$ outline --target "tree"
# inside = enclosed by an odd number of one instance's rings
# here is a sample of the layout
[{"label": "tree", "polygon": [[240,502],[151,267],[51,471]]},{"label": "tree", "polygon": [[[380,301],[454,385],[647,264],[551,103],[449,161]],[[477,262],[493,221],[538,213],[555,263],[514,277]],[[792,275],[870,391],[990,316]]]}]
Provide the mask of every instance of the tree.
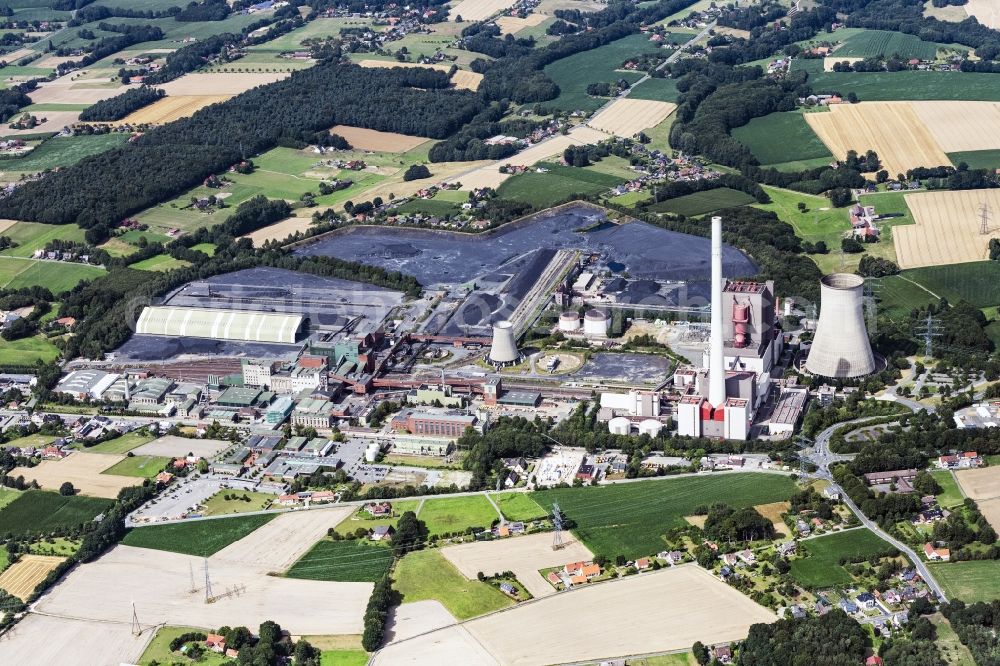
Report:
[{"label": "tree", "polygon": [[393,549],[398,557],[410,552],[421,549],[426,541],[429,531],[425,522],[418,519],[413,511],[406,511],[398,520],[395,533],[392,538]]},{"label": "tree", "polygon": [[845,187],[836,187],[830,190],[830,194],[831,204],[835,207],[844,207],[850,205],[853,200],[850,189]]},{"label": "tree", "polygon": [[706,666],[709,662],[711,657],[708,648],[700,641],[696,641],[692,647],[692,653],[696,661],[702,666]]},{"label": "tree", "polygon": [[420,164],[413,164],[405,171],[403,178],[404,181],[411,181],[413,180],[430,178],[432,175],[427,166]]},{"label": "tree", "polygon": [[914,489],[922,495],[937,495],[944,491],[941,486],[937,481],[928,471],[920,471],[914,479],[913,484]]},{"label": "tree", "polygon": [[62,483],[59,489],[59,494],[63,496],[70,496],[75,495],[76,491],[72,483],[67,481],[67,482]]},{"label": "tree", "polygon": [[862,244],[853,238],[844,238],[841,242],[841,248],[844,253],[859,253],[864,251],[864,248]]}]

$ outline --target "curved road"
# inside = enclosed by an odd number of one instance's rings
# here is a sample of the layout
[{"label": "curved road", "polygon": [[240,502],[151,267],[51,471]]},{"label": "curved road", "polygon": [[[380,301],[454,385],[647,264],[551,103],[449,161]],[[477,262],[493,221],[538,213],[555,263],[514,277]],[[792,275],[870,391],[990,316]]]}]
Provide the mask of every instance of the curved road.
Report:
[{"label": "curved road", "polygon": [[[830,464],[850,459],[852,457],[832,453],[829,449],[829,442],[834,432],[845,425],[855,424],[862,425],[867,422],[879,419],[883,417],[867,417],[832,425],[821,432],[816,438],[813,451],[808,458],[818,466],[815,476],[828,481],[831,487],[840,493],[842,500],[855,514],[864,526],[892,545],[909,558],[922,578],[941,602],[948,602],[947,597],[920,556],[908,546],[882,530],[880,526],[867,517],[835,481],[829,469]],[[924,405],[896,397],[897,401],[916,411],[914,404],[919,409],[926,409]]]}]

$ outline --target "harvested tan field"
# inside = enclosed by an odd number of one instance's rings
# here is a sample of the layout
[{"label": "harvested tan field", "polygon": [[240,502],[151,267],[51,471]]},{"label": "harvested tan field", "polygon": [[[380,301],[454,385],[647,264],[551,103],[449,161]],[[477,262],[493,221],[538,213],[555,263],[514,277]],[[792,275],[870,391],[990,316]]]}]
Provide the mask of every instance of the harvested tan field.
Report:
[{"label": "harvested tan field", "polygon": [[775,615],[695,565],[685,565],[581,588],[470,621],[388,646],[377,655],[374,664],[421,664],[448,663],[450,657],[463,649],[470,656],[461,663],[522,666],[595,661],[627,654],[655,653],[688,648],[696,639],[708,644],[745,638],[752,623],[775,621]]},{"label": "harvested tan field", "polygon": [[523,29],[536,26],[542,23],[550,17],[540,13],[532,13],[524,18],[520,18],[515,16],[504,16],[497,19],[496,22],[503,35],[516,33]]},{"label": "harvested tan field", "polygon": [[789,529],[782,518],[782,514],[788,512],[790,508],[790,502],[785,501],[759,505],[754,507],[760,514],[771,521],[774,526],[776,533],[786,536],[790,535]]},{"label": "harvested tan field", "polygon": [[21,599],[26,600],[42,580],[66,558],[59,557],[24,554],[19,559],[0,574],[0,588]]},{"label": "harvested tan field", "polygon": [[463,0],[452,7],[449,13],[449,18],[454,21],[459,17],[465,22],[472,22],[484,20],[510,7],[514,4],[514,0]]},{"label": "harvested tan field", "polygon": [[991,211],[1000,211],[1000,190],[967,190],[906,194],[905,200],[917,224],[898,226],[893,229],[894,241],[898,262],[901,268],[910,268],[987,260],[989,235],[980,235],[978,218],[981,205],[986,201]]},{"label": "harvested tan field", "polygon": [[843,62],[847,62],[852,64],[863,60],[865,58],[857,57],[842,57],[833,56],[829,57],[825,57],[823,63],[824,71],[829,72],[834,71],[834,65]]},{"label": "harvested tan field", "polygon": [[375,666],[439,666],[443,664],[461,664],[461,666],[500,666],[500,662],[491,656],[483,646],[461,625],[454,625],[400,642],[389,644],[374,655],[369,663]]},{"label": "harvested tan field", "polygon": [[50,56],[44,57],[30,64],[30,66],[44,68],[55,68],[67,62],[72,62],[79,59],[79,56],[58,56],[52,55]]},{"label": "harvested tan field", "polygon": [[104,474],[100,473],[125,459],[124,455],[78,452],[74,452],[60,460],[44,460],[33,468],[17,467],[9,473],[15,476],[23,475],[26,480],[34,479],[43,489],[57,491],[63,482],[69,481],[83,495],[115,499],[122,488],[139,485],[144,481],[139,477]]},{"label": "harvested tan field", "polygon": [[382,152],[404,153],[431,139],[423,137],[412,136],[391,132],[387,132],[342,125],[337,125],[328,130],[345,138],[355,149]]},{"label": "harvested tan field", "polygon": [[438,600],[424,600],[410,603],[404,603],[391,609],[387,620],[385,642],[389,643],[405,640],[422,634],[456,624],[456,620]]},{"label": "harvested tan field", "polygon": [[1000,467],[987,467],[975,469],[955,471],[955,476],[965,494],[976,501],[980,510],[990,524],[996,529],[1000,530]]},{"label": "harvested tan field", "polygon": [[209,558],[210,563],[223,562],[242,565],[249,569],[254,569],[264,574],[274,572],[284,572],[318,541],[326,535],[329,528],[334,527],[353,513],[354,507],[328,508],[282,514],[238,541],[224,548]]},{"label": "harvested tan field", "polygon": [[0,662],[7,664],[31,665],[48,664],[54,665],[65,664],[74,659],[68,655],[86,656],[86,662],[93,664],[136,664],[156,629],[146,626],[141,636],[133,636],[128,621],[122,621],[114,624],[30,614],[0,638]]},{"label": "harvested tan field", "polygon": [[34,104],[48,103],[75,104],[91,104],[117,95],[122,92],[122,88],[102,86],[94,82],[77,82],[70,80],[70,74],[53,81],[40,84],[38,88],[27,94]]},{"label": "harvested tan field", "polygon": [[[10,129],[7,122],[0,126],[0,135],[5,137],[37,134],[45,132],[59,132],[65,127],[75,124],[79,119],[80,111],[39,111],[31,113],[40,121],[34,128],[19,130]],[[16,120],[20,114],[16,114],[11,120]]]},{"label": "harvested tan field", "polygon": [[849,150],[855,150],[862,154],[871,148],[877,152],[885,169],[892,175],[920,166],[929,167],[950,164],[950,160],[921,121],[908,102],[863,102],[858,104],[843,104],[831,106],[829,112],[804,114],[806,121],[836,158],[843,159]]},{"label": "harvested tan field", "polygon": [[136,125],[141,124],[162,124],[190,116],[209,105],[229,100],[233,95],[179,95],[164,97],[151,104],[132,113],[114,124]]},{"label": "harvested tan field", "polygon": [[134,455],[173,457],[187,456],[189,453],[201,457],[210,458],[232,445],[230,441],[209,439],[194,439],[171,435],[166,435],[131,450]]},{"label": "harvested tan field", "polygon": [[593,555],[588,548],[578,541],[572,541],[559,551],[553,551],[551,534],[541,533],[532,535],[489,541],[468,543],[441,549],[441,553],[464,575],[471,580],[476,578],[479,571],[489,575],[511,570],[517,578],[534,597],[543,597],[555,593],[555,589],[539,574],[539,570],[578,561],[592,560]]},{"label": "harvested tan field", "polygon": [[955,475],[965,494],[976,501],[1000,498],[1000,467],[992,466],[973,469],[955,471]]},{"label": "harvested tan field", "polygon": [[1000,149],[1000,104],[993,102],[969,101],[921,101],[910,103],[917,115],[941,148],[945,153],[995,149]]},{"label": "harvested tan field", "polygon": [[307,231],[312,225],[312,217],[294,217],[294,216],[255,231],[242,237],[250,239],[256,247],[259,247],[269,240],[283,240],[290,235],[299,231]]},{"label": "harvested tan field", "polygon": [[27,48],[21,48],[14,51],[7,53],[2,56],[2,60],[8,63],[14,63],[18,60],[36,54],[34,50]]},{"label": "harvested tan field", "polygon": [[707,519],[707,515],[691,515],[687,516],[684,516],[684,520],[689,523],[689,524],[699,528],[704,528],[705,523]]},{"label": "harvested tan field", "polygon": [[609,106],[588,121],[588,126],[625,138],[630,138],[639,132],[657,125],[668,117],[676,108],[676,104],[651,100],[623,98],[615,101]]},{"label": "harvested tan field", "polygon": [[728,35],[742,39],[749,39],[751,35],[750,31],[736,28],[726,27],[719,26],[713,29],[716,34]]},{"label": "harvested tan field", "polygon": [[255,87],[282,80],[290,76],[290,72],[260,72],[258,73],[190,73],[157,87],[164,90],[168,96],[201,95],[237,95]]},{"label": "harvested tan field", "polygon": [[450,78],[456,89],[465,89],[474,91],[478,90],[485,75],[465,70],[457,70]]},{"label": "harvested tan field", "polygon": [[203,580],[203,558],[168,552],[119,545],[96,561],[80,565],[40,599],[37,605],[40,612],[127,623],[131,616],[133,601],[142,625],[167,624],[212,628],[224,625],[257,627],[263,620],[272,619],[293,634],[360,634],[363,629],[363,613],[373,588],[372,583],[340,583],[293,579],[263,575],[252,568],[213,559],[209,561],[209,571],[216,600],[211,605],[204,602],[205,593],[200,582],[198,591],[190,593],[190,570],[194,569],[197,580]]},{"label": "harvested tan field", "polygon": [[417,68],[432,69],[447,72],[451,69],[451,65],[437,64],[425,64],[404,62],[400,62],[389,60],[364,59],[356,62],[359,66],[366,68]]},{"label": "harvested tan field", "polygon": [[696,639],[708,644],[745,638],[752,623],[775,621],[775,615],[695,565],[685,565],[609,583],[591,586],[467,623],[464,627],[502,664],[545,664],[613,658],[617,655],[662,652],[689,647]]},{"label": "harvested tan field", "polygon": [[[354,200],[372,200],[376,195],[388,200],[390,194],[400,198],[414,195],[421,189],[427,186],[429,181],[423,180],[402,181],[404,169],[398,169],[392,177],[358,193]],[[460,181],[464,178],[463,174],[475,171],[492,163],[484,160],[469,162],[444,162],[428,165],[432,172],[432,183]],[[334,208],[341,209],[342,205]]]},{"label": "harvested tan field", "polygon": [[968,15],[976,18],[981,24],[994,29],[1000,28],[1000,7],[997,6],[996,0],[968,0],[965,9]]},{"label": "harvested tan field", "polygon": [[980,511],[995,530],[1000,530],[1000,498],[976,502]]},{"label": "harvested tan field", "polygon": [[13,226],[18,223],[18,221],[9,219],[0,219],[0,234]]}]

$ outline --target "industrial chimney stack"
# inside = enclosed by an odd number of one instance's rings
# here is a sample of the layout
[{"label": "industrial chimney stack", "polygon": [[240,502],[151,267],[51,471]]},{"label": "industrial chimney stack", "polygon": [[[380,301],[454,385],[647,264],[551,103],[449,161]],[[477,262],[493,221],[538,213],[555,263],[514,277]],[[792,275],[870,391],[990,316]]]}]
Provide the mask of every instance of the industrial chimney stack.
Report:
[{"label": "industrial chimney stack", "polygon": [[722,218],[715,215],[712,219],[712,240],[711,259],[712,263],[711,304],[711,328],[709,366],[709,389],[708,402],[715,408],[721,407],[726,399],[724,359],[723,320],[723,311],[722,228]]}]

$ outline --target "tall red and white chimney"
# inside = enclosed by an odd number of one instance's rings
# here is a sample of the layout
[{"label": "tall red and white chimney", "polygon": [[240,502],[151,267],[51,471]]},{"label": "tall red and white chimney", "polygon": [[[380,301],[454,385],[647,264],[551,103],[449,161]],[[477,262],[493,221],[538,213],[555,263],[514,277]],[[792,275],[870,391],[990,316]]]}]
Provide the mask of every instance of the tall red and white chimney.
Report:
[{"label": "tall red and white chimney", "polygon": [[711,221],[712,225],[712,236],[711,259],[712,263],[711,304],[711,327],[709,365],[709,390],[708,401],[712,406],[717,408],[722,406],[726,399],[724,359],[722,290],[723,290],[722,247],[722,218],[718,216],[713,216]]}]

